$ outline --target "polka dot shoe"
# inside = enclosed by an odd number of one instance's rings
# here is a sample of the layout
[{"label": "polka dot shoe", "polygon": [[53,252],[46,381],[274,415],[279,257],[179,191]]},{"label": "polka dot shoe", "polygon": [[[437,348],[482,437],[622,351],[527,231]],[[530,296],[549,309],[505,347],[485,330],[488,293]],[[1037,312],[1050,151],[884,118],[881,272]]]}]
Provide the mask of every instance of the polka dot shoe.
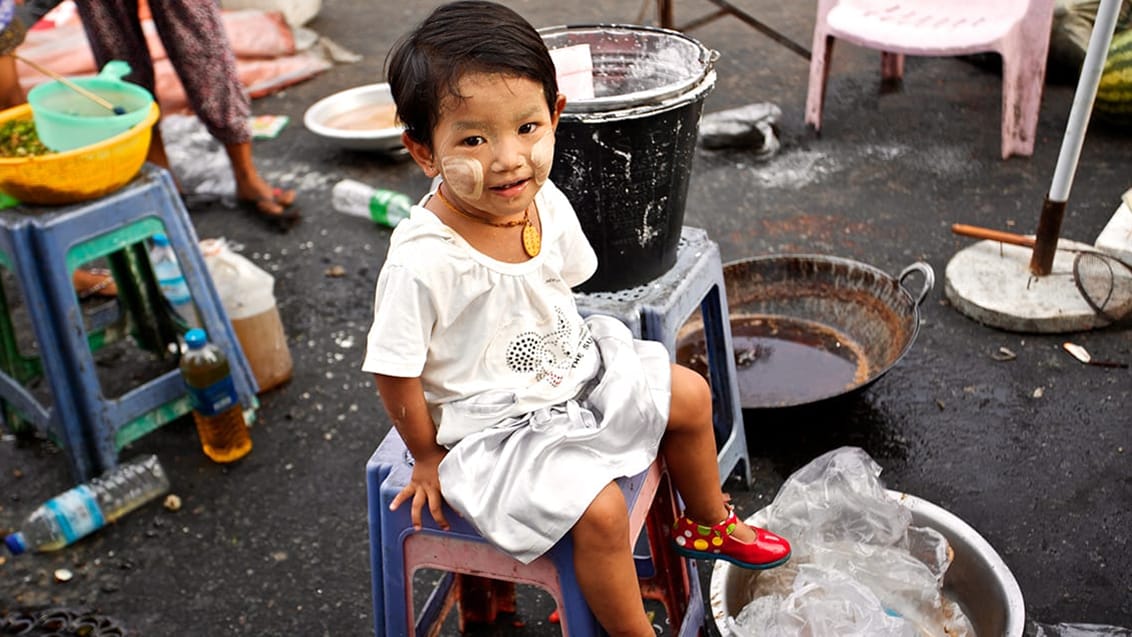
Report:
[{"label": "polka dot shoe", "polygon": [[762,528],[752,527],[757,536],[753,542],[745,543],[733,538],[732,533],[739,522],[733,510],[729,508],[729,515],[724,521],[712,526],[702,526],[683,516],[676,521],[673,530],[673,539],[678,553],[686,557],[698,559],[725,560],[744,568],[755,569],[766,569],[779,566],[787,562],[791,554],[791,549],[787,540]]}]

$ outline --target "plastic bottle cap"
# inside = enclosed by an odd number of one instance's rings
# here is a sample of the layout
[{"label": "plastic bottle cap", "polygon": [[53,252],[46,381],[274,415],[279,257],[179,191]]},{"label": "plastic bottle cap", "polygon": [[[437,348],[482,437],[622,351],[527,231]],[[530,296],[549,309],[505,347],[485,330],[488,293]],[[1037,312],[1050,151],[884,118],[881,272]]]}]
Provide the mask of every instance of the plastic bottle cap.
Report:
[{"label": "plastic bottle cap", "polygon": [[10,552],[14,555],[19,555],[27,551],[27,547],[21,532],[17,532],[5,537],[4,542]]},{"label": "plastic bottle cap", "polygon": [[155,246],[165,247],[170,245],[168,238],[165,234],[161,233],[157,233],[152,236],[152,240]]},{"label": "plastic bottle cap", "polygon": [[185,333],[184,338],[186,345],[191,349],[197,349],[203,347],[207,342],[207,335],[204,329],[198,328],[192,328]]}]

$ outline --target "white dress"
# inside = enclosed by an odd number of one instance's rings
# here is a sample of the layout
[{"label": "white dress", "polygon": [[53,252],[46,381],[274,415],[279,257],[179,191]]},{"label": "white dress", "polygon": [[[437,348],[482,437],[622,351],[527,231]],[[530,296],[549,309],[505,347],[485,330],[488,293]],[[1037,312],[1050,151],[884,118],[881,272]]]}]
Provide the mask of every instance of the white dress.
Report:
[{"label": "white dress", "polygon": [[535,198],[543,230],[542,253],[524,263],[503,263],[480,253],[421,205],[393,232],[389,253],[378,280],[373,321],[368,337],[363,371],[398,377],[420,377],[438,434],[437,442],[450,450],[440,467],[441,488],[446,501],[492,542],[525,563],[535,559],[565,535],[603,487],[616,478],[641,472],[654,460],[667,421],[670,396],[669,354],[660,343],[634,340],[625,325],[606,316],[581,319],[571,289],[593,274],[597,260],[567,199],[548,181]]}]

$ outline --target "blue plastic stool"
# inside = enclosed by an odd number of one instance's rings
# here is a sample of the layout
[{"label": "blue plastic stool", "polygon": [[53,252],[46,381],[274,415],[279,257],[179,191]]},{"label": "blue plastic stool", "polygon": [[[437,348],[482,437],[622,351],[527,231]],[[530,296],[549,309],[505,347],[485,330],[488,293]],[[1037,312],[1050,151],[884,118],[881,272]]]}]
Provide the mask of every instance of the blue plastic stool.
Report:
[{"label": "blue plastic stool", "polygon": [[713,403],[713,423],[716,435],[721,484],[739,469],[745,488],[750,486],[750,465],[738,386],[725,284],[718,245],[709,239],[705,230],[684,226],[679,244],[676,263],[666,273],[644,285],[614,292],[576,293],[575,298],[582,315],[602,314],[614,317],[626,324],[635,337],[663,342],[675,361],[678,332],[698,308],[701,312]]},{"label": "blue plastic stool", "polygon": [[[430,629],[440,626],[451,605],[452,573],[461,573],[538,586],[550,592],[557,602],[563,634],[578,637],[602,635],[596,621],[582,597],[574,573],[572,540],[568,536],[535,561],[526,566],[486,542],[468,523],[445,505],[445,516],[452,527],[447,531],[440,530],[427,512],[422,515],[424,529],[413,531],[408,503],[391,512],[388,505],[412,477],[411,457],[397,432],[391,429],[366,465],[375,637],[399,637],[431,634]],[[619,481],[630,511],[630,527],[635,536],[644,525],[649,535],[654,573],[642,581],[643,596],[664,601],[672,625],[679,627],[679,636],[698,635],[706,617],[695,564],[676,555],[668,538],[676,516],[676,497],[659,462],[655,462],[647,472]],[[436,568],[448,573],[433,590],[414,622],[413,573],[420,567]]]},{"label": "blue plastic stool", "polygon": [[69,457],[75,479],[81,482],[116,465],[120,447],[191,411],[179,370],[174,368],[144,382],[114,398],[106,397],[97,374],[92,346],[99,340],[84,323],[83,310],[73,287],[72,273],[79,265],[105,256],[110,261],[121,302],[130,316],[132,326],[144,332],[142,340],[151,348],[175,341],[181,329],[168,308],[148,262],[145,240],[157,233],[165,233],[175,251],[201,321],[211,340],[227,354],[240,402],[250,411],[258,407],[256,382],[203,261],[196,235],[169,173],[147,163],[136,178],[120,190],[94,201],[65,207],[23,207],[0,213],[0,251],[7,253],[22,288],[53,401],[49,407],[38,403],[14,377],[0,379],[0,400],[14,404],[38,428],[61,441]]}]

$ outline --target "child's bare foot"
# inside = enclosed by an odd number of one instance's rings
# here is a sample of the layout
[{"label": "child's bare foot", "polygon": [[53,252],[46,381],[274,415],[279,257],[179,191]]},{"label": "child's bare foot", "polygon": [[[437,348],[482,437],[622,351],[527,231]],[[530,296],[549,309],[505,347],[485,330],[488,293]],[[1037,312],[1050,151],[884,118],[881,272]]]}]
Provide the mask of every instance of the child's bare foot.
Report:
[{"label": "child's bare foot", "polygon": [[729,515],[724,521],[710,526],[701,525],[685,517],[679,518],[673,528],[673,537],[677,552],[686,557],[701,559],[723,559],[745,568],[762,569],[780,566],[790,558],[791,549],[787,540],[764,529],[750,526],[739,520],[733,510],[729,508]]}]

